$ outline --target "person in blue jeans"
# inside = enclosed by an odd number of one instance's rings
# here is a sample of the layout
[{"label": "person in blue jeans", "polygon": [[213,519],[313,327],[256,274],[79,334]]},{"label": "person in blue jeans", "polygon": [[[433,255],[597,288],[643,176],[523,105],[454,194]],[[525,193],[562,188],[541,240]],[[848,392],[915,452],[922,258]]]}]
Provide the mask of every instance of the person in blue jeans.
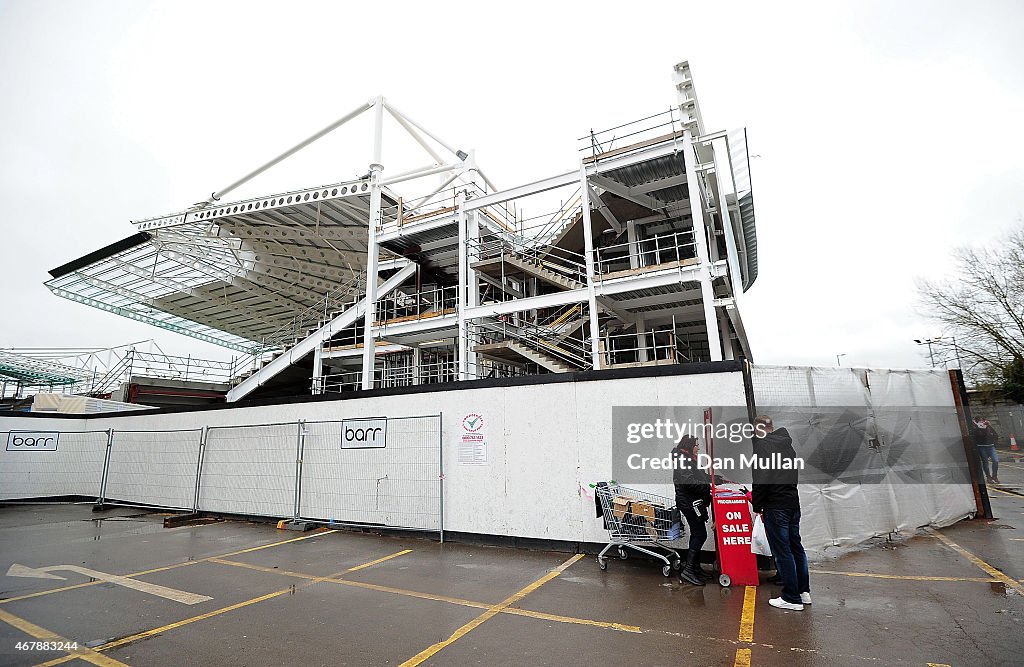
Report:
[{"label": "person in blue jeans", "polygon": [[[753,468],[752,503],[754,512],[761,514],[770,548],[775,561],[778,574],[782,580],[781,596],[769,600],[769,604],[778,608],[797,611],[812,603],[809,588],[808,560],[800,538],[800,510],[797,465],[765,467],[761,464]],[[778,461],[794,461],[797,456],[792,444],[792,439],[785,428],[775,429],[771,417],[759,416],[754,420],[755,436],[752,440],[754,456],[760,461],[770,462],[774,454],[780,455]]]},{"label": "person in blue jeans", "polygon": [[974,423],[974,439],[981,462],[982,469],[988,482],[1000,485],[998,478],[999,461],[996,449],[999,437],[989,422],[979,417]]}]

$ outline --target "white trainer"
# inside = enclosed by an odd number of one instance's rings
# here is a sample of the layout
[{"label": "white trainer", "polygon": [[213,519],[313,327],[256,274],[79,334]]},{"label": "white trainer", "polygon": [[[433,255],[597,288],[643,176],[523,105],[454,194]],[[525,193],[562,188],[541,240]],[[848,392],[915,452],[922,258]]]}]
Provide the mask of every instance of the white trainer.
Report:
[{"label": "white trainer", "polygon": [[804,592],[800,594],[802,604],[807,605],[812,604],[812,600],[809,592]]},{"label": "white trainer", "polygon": [[797,611],[801,611],[805,608],[803,604],[797,604],[788,602],[780,597],[776,598],[773,598],[768,601],[770,605],[781,609]]}]

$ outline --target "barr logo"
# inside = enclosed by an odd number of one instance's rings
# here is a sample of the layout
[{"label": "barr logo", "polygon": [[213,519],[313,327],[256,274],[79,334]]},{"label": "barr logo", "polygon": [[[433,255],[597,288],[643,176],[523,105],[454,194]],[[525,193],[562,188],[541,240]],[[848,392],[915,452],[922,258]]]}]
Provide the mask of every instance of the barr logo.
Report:
[{"label": "barr logo", "polygon": [[342,448],[381,448],[386,447],[387,418],[371,418],[367,419],[346,420],[342,421]]},{"label": "barr logo", "polygon": [[10,432],[8,438],[7,447],[7,451],[57,451],[59,432]]}]

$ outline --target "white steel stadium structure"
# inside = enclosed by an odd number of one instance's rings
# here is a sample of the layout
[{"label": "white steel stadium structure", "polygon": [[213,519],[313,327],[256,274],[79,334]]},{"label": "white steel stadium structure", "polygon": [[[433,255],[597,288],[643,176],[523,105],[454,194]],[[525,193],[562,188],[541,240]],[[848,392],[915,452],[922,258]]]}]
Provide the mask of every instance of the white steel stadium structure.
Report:
[{"label": "white steel stadium structure", "polygon": [[[54,269],[46,286],[59,296],[230,348],[236,355],[227,400],[308,392],[321,393],[517,375],[753,358],[736,301],[757,277],[757,246],[745,130],[708,132],[704,126],[687,62],[673,68],[677,100],[670,110],[582,138],[578,169],[508,189],[496,190],[470,152],[456,149],[381,97],[375,98],[188,210],[133,222],[136,234]],[[225,197],[233,190],[358,116],[372,119],[374,141],[366,175],[359,179],[227,203]],[[429,164],[409,172],[389,174],[380,162],[386,113],[425,153]]]}]

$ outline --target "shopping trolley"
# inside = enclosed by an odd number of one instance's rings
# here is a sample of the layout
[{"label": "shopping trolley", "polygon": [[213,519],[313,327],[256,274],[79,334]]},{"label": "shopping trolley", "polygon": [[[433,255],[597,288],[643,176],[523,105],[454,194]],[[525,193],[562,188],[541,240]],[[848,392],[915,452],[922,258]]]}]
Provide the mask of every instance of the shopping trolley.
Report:
[{"label": "shopping trolley", "polygon": [[[617,547],[619,558],[625,560],[628,556],[627,548],[656,558],[665,563],[662,569],[663,576],[670,576],[672,568],[679,569],[681,564],[680,554],[669,542],[680,539],[681,527],[677,518],[678,514],[672,499],[620,486],[613,482],[597,484],[595,489],[599,500],[606,527],[610,533],[610,542],[598,555],[597,560],[602,571],[607,567],[606,555],[613,547]],[[668,555],[652,550],[659,549],[665,551]]]}]

